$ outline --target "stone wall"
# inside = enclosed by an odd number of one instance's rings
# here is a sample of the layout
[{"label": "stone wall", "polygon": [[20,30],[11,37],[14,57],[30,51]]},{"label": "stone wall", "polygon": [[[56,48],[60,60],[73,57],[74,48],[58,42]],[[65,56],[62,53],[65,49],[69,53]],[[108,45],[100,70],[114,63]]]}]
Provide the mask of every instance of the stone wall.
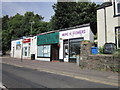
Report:
[{"label": "stone wall", "polygon": [[120,64],[119,66],[120,60],[120,55],[117,56],[117,57],[113,55],[107,55],[109,54],[103,55],[105,54],[101,55],[91,55],[91,49],[92,45],[89,41],[88,43],[82,42],[81,44],[81,48],[80,57],[79,66],[82,68],[92,69],[99,70],[108,71],[112,71],[116,72],[120,71],[120,66],[119,68]]},{"label": "stone wall", "polygon": [[82,60],[84,59],[80,60],[80,67],[82,68],[93,69],[97,70],[110,71],[118,72],[119,71],[119,67],[120,59],[119,57],[115,57],[112,55],[89,55],[87,58],[87,59]]}]

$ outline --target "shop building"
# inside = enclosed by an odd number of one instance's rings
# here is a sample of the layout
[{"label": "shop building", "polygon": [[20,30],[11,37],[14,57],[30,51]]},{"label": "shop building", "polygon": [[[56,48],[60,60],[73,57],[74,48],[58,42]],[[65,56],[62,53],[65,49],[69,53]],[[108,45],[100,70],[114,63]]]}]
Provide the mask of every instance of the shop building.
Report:
[{"label": "shop building", "polygon": [[106,0],[110,2],[107,2],[103,3],[97,10],[97,22],[98,38],[98,47],[102,47],[105,43],[115,43],[117,47],[117,49],[120,49],[120,0]]},{"label": "shop building", "polygon": [[77,58],[80,58],[80,52],[81,46],[80,48],[81,44],[80,45],[81,41],[86,40],[93,42],[94,40],[94,35],[91,30],[90,27],[90,25],[89,24],[85,24],[85,25],[76,26],[76,27],[69,28],[62,30],[58,33],[60,33],[59,40],[60,38],[59,45],[60,43],[59,58],[60,60],[66,62],[76,62]]},{"label": "shop building", "polygon": [[32,37],[23,37],[22,39],[14,40],[11,42],[11,57],[18,58],[26,59],[30,59],[31,58],[31,54],[35,54],[36,50],[35,48],[37,47],[36,42],[36,36]]},{"label": "shop building", "polygon": [[37,35],[37,45],[36,54],[37,52],[36,56],[36,60],[48,61],[59,60],[59,45],[58,47],[59,39],[59,32],[52,32],[54,31],[51,32],[43,33],[39,35]]},{"label": "shop building", "polygon": [[11,57],[17,58],[21,58],[22,52],[22,39],[18,39],[20,40],[13,40],[11,43]]}]

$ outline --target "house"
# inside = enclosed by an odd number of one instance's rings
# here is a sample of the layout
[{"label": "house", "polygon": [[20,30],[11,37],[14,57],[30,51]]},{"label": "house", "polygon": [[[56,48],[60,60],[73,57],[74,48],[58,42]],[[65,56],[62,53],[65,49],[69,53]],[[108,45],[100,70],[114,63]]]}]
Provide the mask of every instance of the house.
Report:
[{"label": "house", "polygon": [[98,33],[97,31],[98,35],[98,47],[102,47],[105,43],[115,43],[117,47],[117,49],[120,49],[120,0],[106,0],[110,2],[106,2],[101,5],[100,6],[97,10],[97,27]]}]

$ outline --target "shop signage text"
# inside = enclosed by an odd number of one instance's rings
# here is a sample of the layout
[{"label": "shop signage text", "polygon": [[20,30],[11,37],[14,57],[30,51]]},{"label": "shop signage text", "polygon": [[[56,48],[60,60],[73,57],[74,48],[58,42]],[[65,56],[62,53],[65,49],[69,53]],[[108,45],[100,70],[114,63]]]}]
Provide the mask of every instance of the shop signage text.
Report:
[{"label": "shop signage text", "polygon": [[78,31],[72,31],[63,33],[62,36],[72,36],[80,34],[82,34],[86,33],[86,30],[78,30],[80,31],[76,30]]},{"label": "shop signage text", "polygon": [[24,39],[23,42],[24,43],[30,43],[31,39],[29,37],[28,39]]}]

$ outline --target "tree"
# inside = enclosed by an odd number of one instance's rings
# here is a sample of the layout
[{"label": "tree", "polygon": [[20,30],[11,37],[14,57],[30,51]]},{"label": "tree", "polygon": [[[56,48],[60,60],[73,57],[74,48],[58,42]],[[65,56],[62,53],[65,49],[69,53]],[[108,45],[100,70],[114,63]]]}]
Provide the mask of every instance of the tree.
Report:
[{"label": "tree", "polygon": [[47,22],[42,21],[44,17],[40,16],[42,15],[35,14],[32,12],[27,12],[23,15],[21,15],[18,13],[14,16],[10,17],[7,15],[2,17],[2,50],[4,55],[6,51],[10,50],[11,46],[11,41],[22,37],[23,36],[27,36],[31,35],[31,26],[30,22],[34,21],[35,22],[32,27],[32,35],[35,35],[40,33],[47,32],[49,29],[50,31],[50,24]]},{"label": "tree", "polygon": [[96,21],[96,8],[99,6],[94,3],[88,2],[58,2],[58,3],[53,5],[53,8],[55,12],[55,14],[52,18],[51,22],[52,24],[52,28],[56,30],[57,29],[72,27],[78,25],[89,23],[91,24],[91,27],[94,34],[98,33],[97,32]]}]

